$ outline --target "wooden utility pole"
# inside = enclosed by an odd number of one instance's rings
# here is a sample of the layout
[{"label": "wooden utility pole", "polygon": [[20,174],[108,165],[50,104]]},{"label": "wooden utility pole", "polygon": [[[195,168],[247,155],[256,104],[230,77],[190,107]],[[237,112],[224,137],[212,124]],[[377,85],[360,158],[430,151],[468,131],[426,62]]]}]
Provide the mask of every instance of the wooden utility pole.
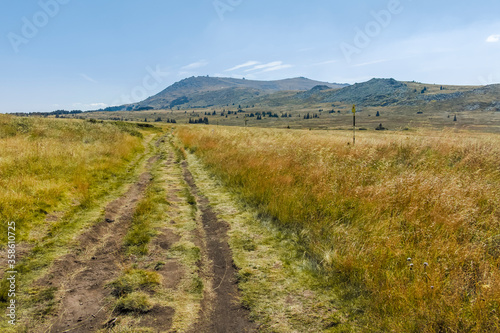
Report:
[{"label": "wooden utility pole", "polygon": [[355,133],[356,119],[355,117],[356,113],[356,109],[354,104],[352,108],[353,118],[353,147],[355,144]]}]

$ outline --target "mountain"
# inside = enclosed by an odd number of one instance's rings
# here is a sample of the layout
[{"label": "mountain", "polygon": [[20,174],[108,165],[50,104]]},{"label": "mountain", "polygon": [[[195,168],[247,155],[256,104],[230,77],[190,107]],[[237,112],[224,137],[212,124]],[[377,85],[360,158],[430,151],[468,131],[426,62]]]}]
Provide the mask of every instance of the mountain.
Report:
[{"label": "mountain", "polygon": [[202,76],[188,78],[173,84],[156,95],[152,96],[141,102],[112,108],[113,110],[135,110],[148,108],[161,109],[179,107],[208,107],[216,105],[246,104],[256,98],[278,92],[289,91],[306,91],[318,86],[326,87],[329,89],[338,89],[347,86],[346,84],[340,84],[316,81],[302,77],[273,81],[261,81],[241,79]]},{"label": "mountain", "polygon": [[291,107],[295,109],[328,105],[346,105],[355,104],[361,107],[396,107],[399,112],[415,113],[423,111],[432,112],[436,110],[452,112],[484,110],[489,111],[500,111],[500,85],[478,86],[457,86],[425,84],[416,82],[406,82],[398,81],[392,78],[375,78],[368,81],[351,85],[322,82],[311,80],[303,77],[273,81],[260,81],[229,78],[207,77],[191,77],[175,83],[159,93],[139,103],[109,108],[105,111],[131,110],[130,111],[179,108],[184,109],[214,107],[223,107],[235,105],[244,107],[256,105],[264,108],[285,107]]}]

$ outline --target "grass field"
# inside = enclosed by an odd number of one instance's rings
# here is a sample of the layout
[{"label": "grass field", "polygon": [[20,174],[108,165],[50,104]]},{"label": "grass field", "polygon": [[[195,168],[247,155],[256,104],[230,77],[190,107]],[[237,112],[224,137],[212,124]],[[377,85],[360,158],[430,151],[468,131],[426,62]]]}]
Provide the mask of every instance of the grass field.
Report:
[{"label": "grass field", "polygon": [[[209,324],[217,288],[226,276],[215,276],[207,252],[207,211],[213,210],[211,217],[228,223],[227,241],[231,248],[242,305],[261,332],[496,332],[500,330],[500,137],[496,134],[449,130],[359,131],[353,147],[351,131],[335,131],[193,125],[155,126],[115,121],[25,118],[0,115],[0,217],[4,235],[9,221],[16,221],[18,307],[19,325],[16,329],[0,320],[0,330],[34,332],[41,327],[53,333],[67,327],[78,330],[108,331],[104,324],[111,320],[115,331],[170,329],[185,333],[200,324]],[[0,288],[0,304],[6,305],[8,285],[4,275]],[[6,237],[1,237],[0,250],[7,254]],[[7,266],[6,256],[2,255],[2,268]],[[234,318],[222,318],[230,325]]]},{"label": "grass field", "polygon": [[[35,281],[44,276],[53,263],[69,252],[79,234],[101,218],[101,205],[121,191],[124,184],[135,178],[137,166],[145,149],[145,139],[158,131],[150,128],[145,129],[134,124],[118,123],[107,123],[77,120],[30,119],[0,115],[0,215],[2,234],[0,246],[3,253],[7,253],[7,222],[15,222],[17,289],[17,301],[24,305],[16,312],[23,322],[17,328],[22,331],[26,325],[40,328],[43,316],[53,312],[56,306],[55,298],[58,292],[58,287],[43,288]],[[4,306],[11,298],[7,296],[9,285],[2,270],[2,280],[0,288],[0,303]],[[3,320],[0,324],[0,330],[12,331],[12,326]],[[2,268],[7,270],[7,256],[2,254]]]},{"label": "grass field", "polygon": [[[0,322],[1,332],[108,332],[107,322],[112,321],[113,331],[149,332],[163,330],[188,331],[198,320],[204,285],[201,269],[199,241],[194,231],[198,228],[195,204],[182,177],[182,169],[164,135],[165,127],[110,121],[25,118],[0,115],[0,216],[3,234],[1,238],[0,306],[4,307],[16,300],[16,324],[10,324],[6,315]],[[10,221],[15,222],[15,267],[9,270],[7,259],[13,248],[7,245],[7,226]],[[15,289],[7,279],[10,270],[16,270]]]},{"label": "grass field", "polygon": [[[123,171],[125,166],[136,154],[144,149],[142,145],[142,135],[135,126],[128,124],[104,124],[78,120],[60,120],[21,118],[0,115],[0,221],[15,221],[19,231],[18,240],[28,240],[37,237],[35,227],[45,224],[46,219],[57,219],[57,214],[71,207],[88,206],[106,190],[102,185]],[[2,223],[0,232],[5,233],[6,225]],[[3,237],[0,244],[6,241]]]},{"label": "grass field", "polygon": [[[347,130],[352,128],[352,104],[340,103],[335,103],[335,107],[330,104],[312,104],[308,106],[280,106],[276,107],[258,106],[243,109],[246,113],[232,113],[226,117],[221,115],[223,110],[237,112],[237,106],[182,110],[173,110],[98,112],[84,113],[73,116],[89,119],[95,118],[105,120],[120,120],[152,123],[160,117],[163,123],[170,119],[176,120],[177,124],[187,124],[190,119],[208,118],[210,125],[229,126],[246,127],[271,128],[279,128],[329,130]],[[431,130],[440,130],[446,128],[483,132],[500,133],[500,111],[465,111],[455,112],[451,101],[445,101],[438,103],[428,103],[422,106],[358,107],[356,124],[358,129],[373,131],[381,124],[388,130],[398,130],[424,128]],[[271,112],[279,117],[263,117],[260,121],[255,117],[244,117],[263,112]],[[303,119],[308,113],[311,119]],[[285,113],[292,117],[282,117]],[[453,121],[456,113],[458,121]],[[336,113],[329,113],[333,108]],[[319,118],[312,118],[315,114]],[[212,115],[215,110],[217,115]],[[379,111],[379,117],[375,116]],[[196,124],[191,126],[201,126]]]},{"label": "grass field", "polygon": [[273,129],[253,129],[181,126],[175,132],[186,148],[195,153],[222,182],[245,202],[295,234],[297,242],[316,265],[322,283],[329,286],[354,308],[359,326],[374,331],[413,332],[495,332],[500,330],[500,237],[498,233],[500,222],[500,137],[492,134],[476,134],[447,131],[433,132],[429,131],[372,133],[366,132],[359,135],[355,147],[349,145],[351,132],[290,131]]}]

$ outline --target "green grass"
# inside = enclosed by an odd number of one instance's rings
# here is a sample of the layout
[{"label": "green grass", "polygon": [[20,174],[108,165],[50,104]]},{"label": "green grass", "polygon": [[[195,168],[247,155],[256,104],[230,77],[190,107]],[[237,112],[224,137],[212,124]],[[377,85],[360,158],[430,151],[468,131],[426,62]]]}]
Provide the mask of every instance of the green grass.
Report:
[{"label": "green grass", "polygon": [[139,313],[145,313],[151,310],[153,306],[147,294],[140,292],[134,292],[120,298],[116,303],[115,310],[121,313],[128,313],[132,312]]},{"label": "green grass", "polygon": [[141,269],[127,269],[124,274],[107,285],[111,288],[111,294],[117,297],[121,297],[130,293],[141,290],[145,291],[149,290],[150,291],[154,290],[156,287],[160,285],[160,277],[158,273]]},{"label": "green grass", "polygon": [[142,255],[146,255],[148,252],[148,246],[151,240],[156,234],[155,227],[158,222],[164,220],[164,212],[169,205],[166,199],[164,188],[157,183],[153,177],[153,182],[147,189],[144,197],[138,204],[134,213],[131,227],[124,240],[124,244],[129,254]]},{"label": "green grass", "polygon": [[156,236],[158,227],[164,223],[167,217],[166,212],[171,204],[167,201],[166,192],[161,179],[162,173],[161,163],[165,161],[165,148],[162,144],[155,148],[151,145],[150,149],[156,152],[158,158],[153,164],[151,170],[151,181],[146,190],[144,196],[138,203],[133,216],[131,227],[124,239],[124,245],[128,254],[138,255],[143,256],[148,254],[149,245],[152,239]]}]

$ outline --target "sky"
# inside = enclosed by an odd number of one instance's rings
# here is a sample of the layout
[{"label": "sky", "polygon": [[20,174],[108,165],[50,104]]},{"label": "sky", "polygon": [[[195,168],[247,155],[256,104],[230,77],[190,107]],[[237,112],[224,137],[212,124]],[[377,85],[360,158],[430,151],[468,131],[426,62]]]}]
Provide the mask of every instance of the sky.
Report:
[{"label": "sky", "polygon": [[203,75],[261,80],[274,80],[295,77],[304,77],[321,81],[352,84],[375,78],[394,78],[398,80],[440,84],[479,85],[500,83],[500,2],[496,0],[461,1],[399,0],[344,1],[322,0],[297,1],[293,0],[24,0],[0,0],[0,113],[23,112],[42,112],[64,109],[90,110],[140,101],[187,77]]}]

